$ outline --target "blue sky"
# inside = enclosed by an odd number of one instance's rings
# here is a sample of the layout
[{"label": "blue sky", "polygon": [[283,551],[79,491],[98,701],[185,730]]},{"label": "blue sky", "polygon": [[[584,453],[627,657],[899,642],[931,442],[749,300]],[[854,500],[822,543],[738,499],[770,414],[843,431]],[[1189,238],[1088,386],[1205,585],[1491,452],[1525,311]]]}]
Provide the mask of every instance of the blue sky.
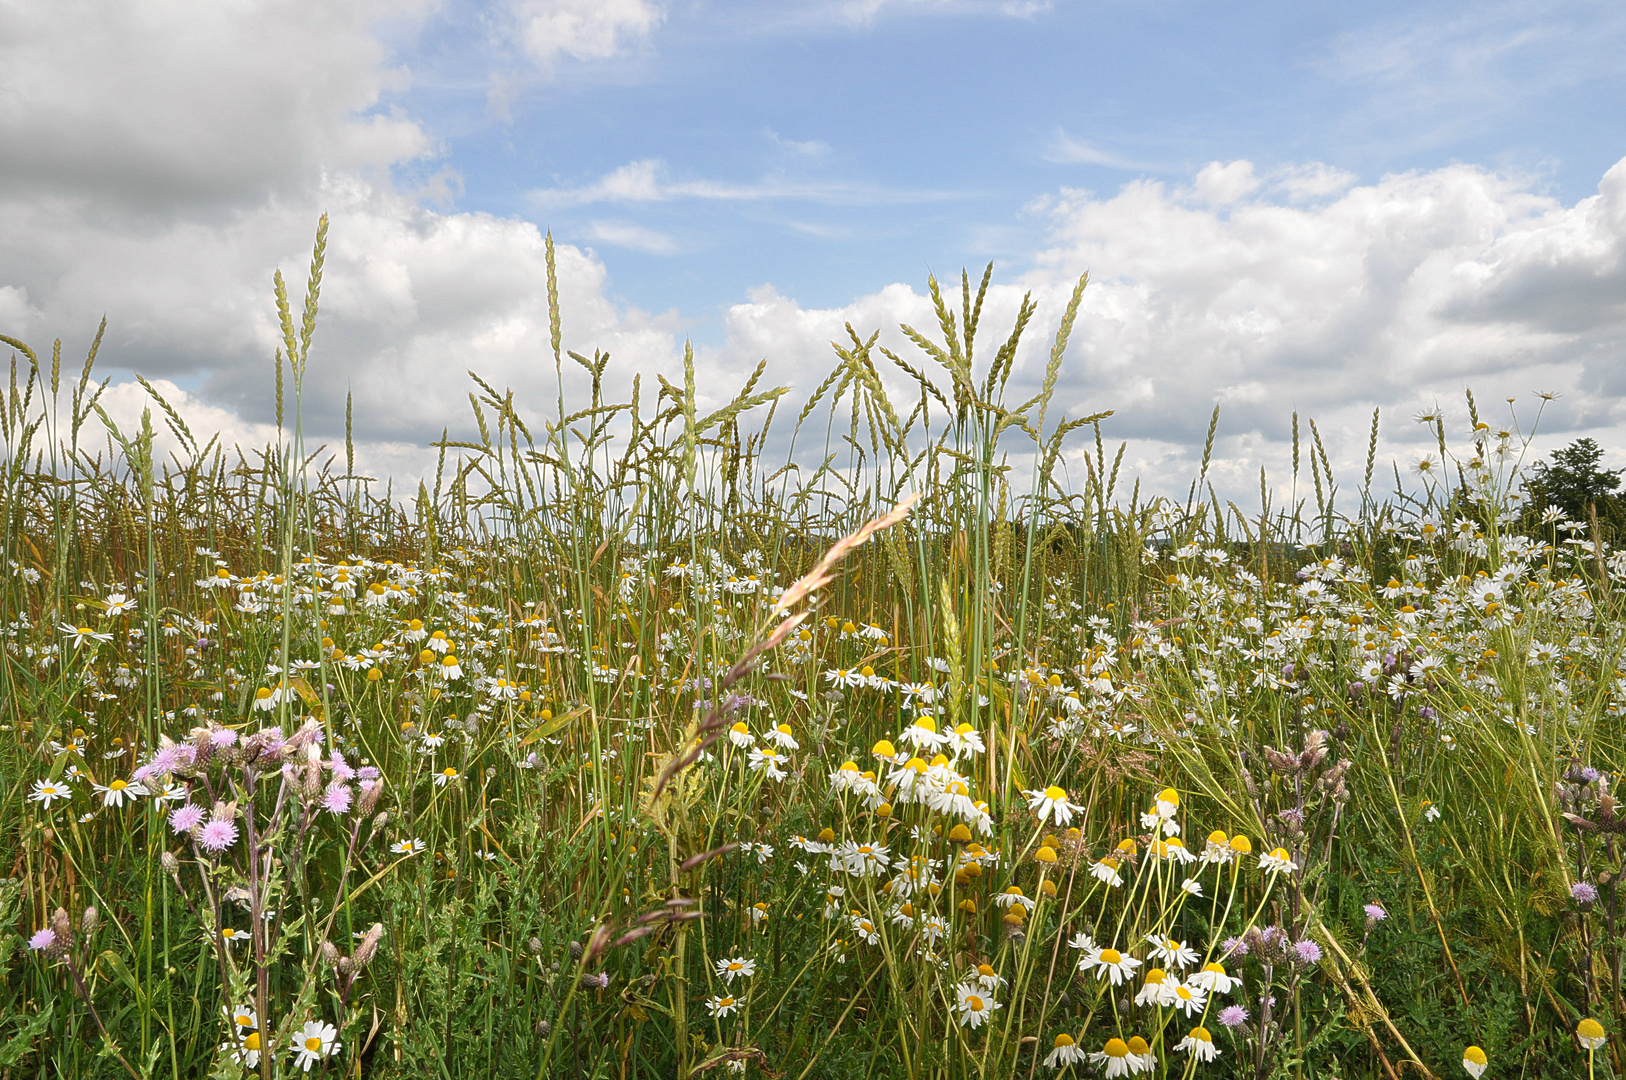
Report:
[{"label": "blue sky", "polygon": [[[493,105],[490,72],[506,59],[484,39],[489,11],[445,8],[401,54],[416,78],[398,103],[437,130],[464,184],[458,207],[534,218],[562,239],[596,246],[612,260],[616,288],[649,308],[676,306],[716,334],[716,310],[752,285],[770,281],[808,305],[833,306],[885,284],[988,260],[1024,270],[1043,228],[1023,207],[1060,185],[1109,192],[1133,177],[1185,178],[1209,161],[1245,158],[1264,168],[1318,160],[1371,182],[1384,174],[1466,161],[1524,174],[1567,202],[1592,194],[1602,173],[1626,151],[1626,8],[1608,4],[1314,4],[1058,3],[1013,17],[994,5],[885,5],[869,16],[833,5],[674,3],[644,42],[609,64],[565,61],[552,79],[518,87],[504,117]],[[676,193],[661,199],[602,198],[576,206],[554,192],[579,190],[634,162],[660,163],[652,173]]]},{"label": "blue sky", "polygon": [[925,278],[998,262],[987,325],[1002,329],[1025,292],[1041,305],[1012,377],[1013,394],[1037,385],[1049,336],[1079,273],[1092,275],[1051,417],[1115,408],[1107,436],[1129,440],[1128,468],[1153,484],[1184,492],[1215,404],[1224,410],[1213,471],[1229,489],[1256,489],[1259,466],[1282,472],[1293,412],[1316,417],[1336,462],[1363,460],[1372,409],[1382,410],[1382,453],[1405,465],[1430,444],[1409,418],[1446,403],[1460,435],[1467,388],[1487,403],[1513,398],[1523,424],[1549,391],[1535,453],[1589,434],[1626,465],[1626,6],[1604,2],[1299,4],[994,0],[808,0],[795,4],[662,0],[104,0],[62,5],[0,1],[0,332],[81,352],[103,314],[112,413],[131,420],[147,402],[131,373],[143,372],[200,428],[252,443],[272,435],[273,268],[300,281],[318,213],[333,224],[306,418],[317,437],[336,437],[353,394],[361,458],[379,472],[421,472],[442,429],[468,434],[468,368],[538,404],[554,399],[546,342],[544,231],[558,238],[567,345],[613,352],[612,389],[676,369],[686,337],[695,341],[703,393],[725,398],[760,359],[799,402],[829,369],[846,322],[907,353],[898,323],[932,323]]}]

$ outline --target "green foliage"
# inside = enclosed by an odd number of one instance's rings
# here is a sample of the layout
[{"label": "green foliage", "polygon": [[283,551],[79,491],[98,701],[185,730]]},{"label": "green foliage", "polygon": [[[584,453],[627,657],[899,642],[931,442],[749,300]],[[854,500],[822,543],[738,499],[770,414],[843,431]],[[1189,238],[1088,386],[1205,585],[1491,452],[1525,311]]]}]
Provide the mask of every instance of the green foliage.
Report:
[{"label": "green foliage", "polygon": [[1539,462],[1529,470],[1528,481],[1543,503],[1559,508],[1570,520],[1586,522],[1595,508],[1599,517],[1609,521],[1619,513],[1618,491],[1624,469],[1600,469],[1603,451],[1591,437],[1584,437],[1552,453],[1550,462]]}]

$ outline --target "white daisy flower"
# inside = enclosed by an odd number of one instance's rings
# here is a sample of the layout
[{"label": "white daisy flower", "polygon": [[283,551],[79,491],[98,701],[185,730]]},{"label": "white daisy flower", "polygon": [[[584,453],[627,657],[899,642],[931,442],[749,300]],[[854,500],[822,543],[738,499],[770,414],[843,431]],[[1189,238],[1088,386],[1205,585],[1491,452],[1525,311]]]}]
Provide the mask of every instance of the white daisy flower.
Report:
[{"label": "white daisy flower", "polygon": [[994,1011],[1002,1007],[984,988],[971,984],[965,984],[956,988],[958,1003],[959,1023],[974,1029],[989,1019]]},{"label": "white daisy flower", "polygon": [[1135,968],[1143,963],[1110,947],[1094,949],[1079,961],[1078,970],[1084,974],[1095,971],[1102,980],[1110,978],[1112,986],[1122,985],[1127,978],[1131,977]]},{"label": "white daisy flower", "polygon": [[305,1023],[293,1039],[294,1061],[304,1072],[309,1072],[312,1065],[338,1052],[340,1045],[337,1039],[337,1029],[332,1025],[313,1020]]},{"label": "white daisy flower", "polygon": [[1068,802],[1068,794],[1064,788],[1052,786],[1042,790],[1027,790],[1022,793],[1027,797],[1030,809],[1036,814],[1041,822],[1050,821],[1059,826],[1067,826],[1071,821],[1074,814],[1082,808]]},{"label": "white daisy flower", "polygon": [[721,959],[716,962],[716,974],[730,984],[737,977],[749,977],[755,974],[756,964],[754,960],[742,957]]}]

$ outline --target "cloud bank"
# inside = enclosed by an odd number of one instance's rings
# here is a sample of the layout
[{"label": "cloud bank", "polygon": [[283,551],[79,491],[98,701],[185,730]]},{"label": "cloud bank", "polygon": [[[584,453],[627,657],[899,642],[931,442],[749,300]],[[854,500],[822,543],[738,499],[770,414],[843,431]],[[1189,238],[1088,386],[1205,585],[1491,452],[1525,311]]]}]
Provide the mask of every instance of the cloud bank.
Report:
[{"label": "cloud bank", "polygon": [[[0,4],[0,332],[40,344],[62,335],[71,355],[105,313],[111,323],[102,366],[143,372],[202,429],[253,442],[266,437],[277,335],[269,279],[280,266],[298,291],[317,214],[329,211],[333,224],[306,409],[315,438],[342,438],[345,394],[353,394],[362,465],[408,477],[433,460],[425,444],[446,429],[467,436],[469,368],[544,413],[557,385],[548,343],[543,223],[549,207],[678,199],[887,201],[885,193],[673,179],[651,158],[579,187],[537,192],[538,221],[468,212],[444,205],[455,173],[422,192],[403,182],[401,169],[434,167],[441,152],[431,131],[391,103],[412,77],[379,41],[421,25],[426,7],[380,3],[25,5]],[[1292,411],[1317,418],[1341,469],[1362,459],[1372,409],[1385,412],[1385,456],[1423,452],[1411,415],[1475,390],[1486,413],[1511,396],[1529,413],[1532,391],[1559,392],[1543,419],[1549,446],[1590,433],[1618,452],[1626,443],[1626,160],[1607,170],[1594,196],[1564,205],[1528,178],[1464,164],[1367,182],[1315,161],[1275,170],[1241,160],[1213,162],[1180,179],[1136,179],[1104,194],[1063,187],[1038,196],[1027,209],[1045,238],[991,293],[982,348],[990,356],[1026,291],[1041,304],[1012,377],[1013,398],[1037,388],[1056,321],[1078,274],[1092,275],[1051,415],[1117,409],[1106,434],[1132,442],[1126,463],[1157,490],[1185,491],[1215,403],[1223,407],[1214,474],[1226,490],[1255,491],[1260,464],[1282,473]],[[829,369],[846,322],[916,360],[896,324],[936,325],[921,282],[883,284],[837,308],[808,308],[767,282],[725,307],[720,336],[697,350],[704,391],[721,400],[765,357],[769,379],[806,396]],[[558,250],[567,347],[610,351],[619,380],[677,371],[687,319],[621,298],[612,286],[613,255],[562,243]],[[535,0],[509,9],[536,64],[605,58],[649,46],[663,9],[640,0],[601,5]],[[673,239],[636,222],[605,216],[590,231],[602,245],[673,256]],[[122,420],[140,412],[139,388],[121,387],[109,400]],[[888,374],[893,394],[913,392]]]}]

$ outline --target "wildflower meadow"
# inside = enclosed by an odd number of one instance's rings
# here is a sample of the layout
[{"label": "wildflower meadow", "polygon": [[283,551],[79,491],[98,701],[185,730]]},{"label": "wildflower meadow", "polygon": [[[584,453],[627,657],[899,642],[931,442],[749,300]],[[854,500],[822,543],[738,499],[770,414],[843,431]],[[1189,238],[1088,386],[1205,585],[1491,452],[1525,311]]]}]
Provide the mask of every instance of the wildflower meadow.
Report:
[{"label": "wildflower meadow", "polygon": [[1623,1070],[1622,807],[1626,555],[1612,521],[1548,507],[1524,482],[1533,417],[1466,401],[1423,418],[1439,445],[1424,470],[1379,460],[1377,414],[1363,472],[1336,474],[1313,419],[1294,416],[1292,476],[1261,477],[1256,504],[1221,499],[1203,466],[1182,498],[1150,497],[1125,474],[1108,413],[1063,417],[1051,397],[1086,281],[1059,320],[1040,393],[1020,402],[1005,392],[1033,306],[1007,326],[981,325],[988,275],[932,288],[938,325],[902,328],[914,351],[897,356],[861,327],[834,346],[832,371],[802,400],[745,372],[737,392],[697,387],[692,359],[670,380],[644,373],[615,401],[604,354],[570,351],[551,287],[552,335],[536,352],[560,372],[558,401],[524,401],[471,373],[472,440],[440,440],[438,467],[413,492],[359,474],[350,446],[312,445],[301,422],[306,364],[319,365],[324,220],[301,301],[276,277],[278,443],[254,449],[200,439],[158,393],[136,429],[102,412],[94,361],[9,337],[0,509],[0,1078],[551,1077],[981,1078],[986,1077],[1608,1077]]}]

